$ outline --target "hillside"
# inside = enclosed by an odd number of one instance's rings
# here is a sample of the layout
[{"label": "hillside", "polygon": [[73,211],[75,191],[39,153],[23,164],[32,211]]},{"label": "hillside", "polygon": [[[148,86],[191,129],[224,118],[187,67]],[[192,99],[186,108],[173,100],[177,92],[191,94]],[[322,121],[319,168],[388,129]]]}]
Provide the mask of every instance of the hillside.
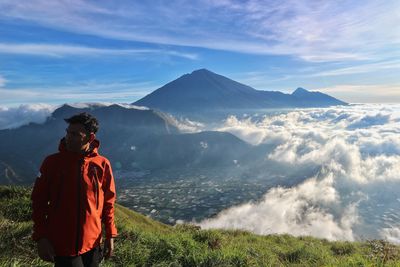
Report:
[{"label": "hillside", "polygon": [[[119,230],[119,236],[116,240],[115,256],[101,266],[400,266],[400,248],[384,241],[375,240],[363,242],[335,242],[307,237],[296,238],[289,235],[279,235],[259,236],[242,231],[202,230],[195,226],[188,225],[168,226],[157,222],[121,206],[117,204],[116,215],[116,223]],[[30,220],[30,189],[21,187],[0,186],[0,266],[52,266],[36,258],[35,246],[30,237],[32,224]]]}]

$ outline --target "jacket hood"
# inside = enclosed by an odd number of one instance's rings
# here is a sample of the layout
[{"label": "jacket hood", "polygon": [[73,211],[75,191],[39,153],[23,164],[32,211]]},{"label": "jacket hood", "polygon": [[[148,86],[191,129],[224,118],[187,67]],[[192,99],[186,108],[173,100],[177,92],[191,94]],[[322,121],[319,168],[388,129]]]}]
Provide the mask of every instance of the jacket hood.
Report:
[{"label": "jacket hood", "polygon": [[[96,139],[90,143],[90,146],[89,151],[84,154],[84,156],[88,157],[90,156],[94,156],[98,155],[98,149],[100,145],[100,141]],[[68,152],[68,150],[66,148],[66,144],[65,137],[61,139],[59,143],[58,150],[61,152]]]}]

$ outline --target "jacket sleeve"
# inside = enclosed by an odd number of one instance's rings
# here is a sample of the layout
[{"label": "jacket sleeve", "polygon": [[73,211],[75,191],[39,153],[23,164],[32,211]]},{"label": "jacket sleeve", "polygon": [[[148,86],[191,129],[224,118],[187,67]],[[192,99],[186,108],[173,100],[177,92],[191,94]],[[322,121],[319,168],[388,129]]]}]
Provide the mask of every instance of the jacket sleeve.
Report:
[{"label": "jacket sleeve", "polygon": [[109,238],[117,236],[117,229],[115,225],[114,218],[114,206],[116,198],[116,192],[114,179],[111,166],[108,161],[105,167],[105,181],[103,189],[104,191],[104,200],[102,216],[102,220],[105,226],[106,238]]},{"label": "jacket sleeve", "polygon": [[32,205],[32,209],[33,231],[32,238],[36,241],[46,236],[47,222],[47,216],[49,208],[49,178],[50,174],[48,161],[47,157],[42,164],[40,171],[36,179],[33,190],[31,195]]}]

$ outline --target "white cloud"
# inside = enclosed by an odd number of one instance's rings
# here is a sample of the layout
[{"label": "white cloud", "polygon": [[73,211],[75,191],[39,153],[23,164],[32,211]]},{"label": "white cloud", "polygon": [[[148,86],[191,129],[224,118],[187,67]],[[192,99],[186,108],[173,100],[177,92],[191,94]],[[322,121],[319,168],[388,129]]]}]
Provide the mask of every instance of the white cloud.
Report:
[{"label": "white cloud", "polygon": [[85,102],[87,103],[81,102],[77,102],[75,103],[68,103],[68,105],[73,107],[75,108],[84,109],[82,108],[98,107],[104,107],[112,105],[117,105],[127,109],[145,110],[149,110],[149,108],[142,106],[138,106],[130,104],[122,103],[103,102]]},{"label": "white cloud", "polygon": [[0,88],[5,86],[6,82],[6,79],[0,75]]},{"label": "white cloud", "polygon": [[70,45],[44,44],[22,44],[0,43],[0,53],[11,54],[17,54],[30,55],[41,56],[62,57],[74,55],[77,56],[96,56],[101,55],[118,56],[122,56],[142,54],[161,54],[185,58],[193,60],[197,59],[197,54],[183,53],[176,51],[171,50],[151,49],[115,49],[99,48],[83,46]]},{"label": "white cloud", "polygon": [[201,131],[205,129],[205,124],[204,124],[200,122],[194,121],[187,118],[182,118],[184,117],[177,118],[167,113],[163,113],[162,116],[164,116],[169,122],[171,124],[177,127],[181,133],[196,133]]},{"label": "white cloud", "polygon": [[90,83],[72,84],[64,86],[60,86],[49,88],[0,88],[0,94],[2,97],[0,103],[4,105],[13,105],[23,103],[39,103],[43,102],[60,104],[68,102],[128,102],[133,102],[153,91],[159,85],[152,85],[146,82],[130,83],[116,82],[104,83],[88,82]]},{"label": "white cloud", "polygon": [[138,106],[130,104],[117,104],[125,108],[131,109],[142,110],[151,110],[147,107],[143,106]]},{"label": "white cloud", "polygon": [[239,119],[235,117],[229,117],[223,126],[216,130],[228,131],[254,145],[269,143],[275,144],[271,150],[266,151],[264,165],[269,166],[281,166],[280,169],[269,169],[266,179],[273,176],[282,177],[281,173],[290,172],[293,176],[281,178],[275,182],[284,185],[287,178],[289,185],[296,181],[292,187],[273,187],[257,202],[251,202],[236,206],[223,211],[214,218],[207,219],[199,223],[204,228],[230,228],[250,230],[260,234],[281,233],[288,233],[296,235],[311,235],[331,239],[356,240],[366,238],[386,238],[391,241],[398,242],[399,238],[397,222],[400,214],[398,192],[400,188],[400,105],[355,105],[346,107],[301,109],[276,115],[256,116]]},{"label": "white cloud", "polygon": [[[288,189],[282,188],[276,188],[272,189],[266,194],[260,202],[254,203],[249,203],[223,211],[216,218],[205,220],[199,224],[204,228],[220,228],[243,229],[251,231],[258,234],[289,233],[296,236],[312,235],[316,237],[325,238],[332,240],[342,239],[349,240],[354,240],[352,227],[357,222],[356,205],[350,204],[342,209],[337,210],[336,203],[340,201],[339,196],[332,184],[334,182],[331,175],[321,180],[310,179],[296,187]],[[338,214],[333,215],[335,209]]]},{"label": "white cloud", "polygon": [[30,123],[30,122],[41,123],[45,122],[46,119],[56,107],[56,106],[45,104],[33,104],[29,105],[25,104],[18,107],[0,107],[0,130],[3,129],[14,128]]},{"label": "white cloud", "polygon": [[[44,123],[46,120],[59,105],[42,104],[41,103],[37,104],[23,104],[16,107],[10,107],[0,106],[0,130],[5,129],[16,128],[20,126],[25,125],[32,122],[37,123]],[[67,104],[76,108],[87,108],[93,106],[107,106],[114,105],[117,103],[106,102],[88,103],[78,102],[76,103],[71,103]],[[116,104],[128,109],[149,110],[147,107],[138,106],[127,104]]]},{"label": "white cloud", "polygon": [[262,127],[262,125],[254,125],[250,118],[242,120],[238,120],[238,118],[234,116],[231,116],[227,118],[222,126],[217,128],[216,130],[221,131],[230,132],[240,138],[245,140],[254,145],[258,145],[265,139],[266,135],[266,131]]},{"label": "white cloud", "polygon": [[310,75],[311,77],[330,76],[335,76],[346,75],[364,73],[376,72],[382,70],[387,70],[400,69],[400,61],[398,60],[389,60],[391,61],[387,61],[375,63],[365,63],[350,67],[343,68],[339,68],[332,70],[320,72]]},{"label": "white cloud", "polygon": [[334,86],[319,88],[315,89],[318,91],[329,94],[340,99],[349,103],[355,102],[355,100],[359,103],[400,103],[400,84],[396,84],[390,85],[386,84],[378,85],[379,84],[371,85],[359,85],[343,84]]},{"label": "white cloud", "polygon": [[387,124],[390,120],[390,114],[384,114],[378,113],[374,115],[367,115],[353,122],[347,126],[347,129],[368,128],[377,125],[383,125]]},{"label": "white cloud", "polygon": [[400,244],[400,226],[396,226],[396,227],[389,228],[385,228],[381,230],[381,234],[382,238],[392,243]]}]

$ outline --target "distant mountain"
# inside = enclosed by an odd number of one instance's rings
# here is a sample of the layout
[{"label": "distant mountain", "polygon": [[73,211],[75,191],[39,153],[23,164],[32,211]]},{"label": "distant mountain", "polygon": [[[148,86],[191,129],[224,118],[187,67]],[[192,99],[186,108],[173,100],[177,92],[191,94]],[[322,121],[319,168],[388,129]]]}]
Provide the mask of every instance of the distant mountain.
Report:
[{"label": "distant mountain", "polygon": [[285,94],[281,92],[271,91],[261,91],[235,81],[205,69],[201,69],[192,72],[191,74],[186,74],[154,91],[148,95],[133,104],[173,113],[189,113],[240,110],[247,109],[251,110],[255,109],[276,108],[301,107],[319,107],[337,105],[346,105],[346,103],[330,96],[319,92],[312,92],[299,88],[292,94]]},{"label": "distant mountain", "polygon": [[41,163],[45,156],[57,152],[59,140],[65,135],[66,124],[64,119],[80,112],[89,112],[98,118],[100,126],[97,136],[100,141],[100,152],[111,160],[115,170],[150,170],[173,167],[190,167],[223,166],[230,163],[242,153],[246,153],[250,145],[229,133],[213,132],[207,132],[191,134],[181,134],[175,122],[162,113],[147,109],[140,109],[116,105],[106,106],[91,105],[79,108],[68,105],[64,105],[52,113],[45,123],[41,124],[33,123],[14,129],[0,130],[0,184],[24,184],[33,182],[39,169]]},{"label": "distant mountain", "polygon": [[296,99],[296,103],[303,107],[320,107],[336,105],[346,105],[348,104],[328,95],[320,92],[311,92],[306,90],[306,89],[299,87],[291,94],[292,97]]}]

